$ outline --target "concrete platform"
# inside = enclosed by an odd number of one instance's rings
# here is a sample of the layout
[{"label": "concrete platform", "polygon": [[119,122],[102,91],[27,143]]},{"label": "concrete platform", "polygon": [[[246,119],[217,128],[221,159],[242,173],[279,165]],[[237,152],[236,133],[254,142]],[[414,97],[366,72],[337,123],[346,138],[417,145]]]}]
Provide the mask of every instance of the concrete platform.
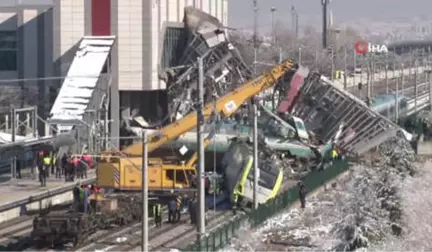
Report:
[{"label": "concrete platform", "polygon": [[[10,180],[2,183],[0,183],[0,206],[1,206],[22,200],[29,197],[38,195],[42,193],[52,191],[68,185],[72,185],[78,181],[72,182],[65,182],[64,178],[60,179],[56,179],[54,176],[50,176],[47,180],[47,187],[41,187],[39,182],[23,174],[23,179]],[[13,219],[26,214],[29,211],[35,211],[44,209],[49,206],[67,203],[73,200],[72,190],[35,202],[19,207],[0,212],[0,223]],[[90,170],[88,174],[88,178],[95,178],[95,170]]]}]

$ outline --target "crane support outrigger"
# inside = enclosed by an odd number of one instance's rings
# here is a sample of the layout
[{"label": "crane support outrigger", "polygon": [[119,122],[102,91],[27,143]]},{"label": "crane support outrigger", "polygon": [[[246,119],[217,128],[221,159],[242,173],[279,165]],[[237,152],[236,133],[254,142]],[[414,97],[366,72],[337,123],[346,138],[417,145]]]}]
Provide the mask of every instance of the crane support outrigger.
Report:
[{"label": "crane support outrigger", "polygon": [[[126,148],[122,152],[125,156],[118,155],[108,156],[99,164],[97,172],[98,176],[98,186],[106,188],[112,188],[122,190],[130,190],[134,191],[141,190],[142,185],[141,181],[142,143],[137,143]],[[203,111],[204,121],[208,120],[212,114],[216,113],[226,118],[234,114],[241,105],[254,96],[267,89],[276,85],[283,76],[290,72],[294,73],[299,67],[291,61],[288,60],[275,66],[268,72],[242,85],[225,95],[219,98],[213,103],[206,105]],[[161,191],[184,190],[190,187],[190,181],[187,180],[189,173],[197,173],[193,164],[196,160],[193,156],[187,164],[184,162],[163,160],[159,158],[149,158],[149,190],[156,191]],[[177,138],[197,126],[197,112],[192,112],[183,118],[161,129],[149,136],[148,151],[150,153],[165,144]]]}]

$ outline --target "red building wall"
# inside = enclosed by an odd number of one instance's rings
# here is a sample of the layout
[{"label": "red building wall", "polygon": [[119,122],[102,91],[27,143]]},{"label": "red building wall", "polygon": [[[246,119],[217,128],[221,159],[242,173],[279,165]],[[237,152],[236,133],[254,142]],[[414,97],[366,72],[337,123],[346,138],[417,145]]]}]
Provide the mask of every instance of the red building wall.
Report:
[{"label": "red building wall", "polygon": [[111,0],[91,0],[92,2],[92,35],[95,36],[104,36],[111,35]]}]

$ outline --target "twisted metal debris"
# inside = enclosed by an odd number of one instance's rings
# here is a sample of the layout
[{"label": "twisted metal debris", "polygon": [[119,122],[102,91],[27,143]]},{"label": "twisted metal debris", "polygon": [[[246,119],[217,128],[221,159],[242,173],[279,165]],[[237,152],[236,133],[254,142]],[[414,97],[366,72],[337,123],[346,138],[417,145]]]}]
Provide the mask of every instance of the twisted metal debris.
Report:
[{"label": "twisted metal debris", "polygon": [[[406,234],[402,220],[403,210],[401,203],[400,189],[405,179],[414,175],[417,171],[416,162],[416,157],[409,143],[399,138],[392,138],[383,144],[369,156],[369,159],[353,166],[347,178],[335,189],[309,199],[307,208],[303,212],[295,209],[269,220],[252,236],[250,231],[246,232],[247,239],[240,234],[239,240],[233,242],[229,250],[241,251],[246,250],[260,250],[309,251],[313,250],[338,251],[350,251],[371,246],[390,236],[397,237]],[[246,239],[250,242],[245,244]]]}]

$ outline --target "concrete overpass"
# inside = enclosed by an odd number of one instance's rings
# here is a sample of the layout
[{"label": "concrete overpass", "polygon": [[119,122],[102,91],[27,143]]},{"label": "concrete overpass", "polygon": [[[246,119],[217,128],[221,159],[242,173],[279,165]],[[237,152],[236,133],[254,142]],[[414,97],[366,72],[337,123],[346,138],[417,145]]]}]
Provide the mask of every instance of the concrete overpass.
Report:
[{"label": "concrete overpass", "polygon": [[409,50],[422,49],[429,54],[432,49],[432,39],[427,39],[429,40],[408,40],[392,42],[387,45],[387,48],[391,51],[396,53],[397,54],[407,53],[411,51]]}]

